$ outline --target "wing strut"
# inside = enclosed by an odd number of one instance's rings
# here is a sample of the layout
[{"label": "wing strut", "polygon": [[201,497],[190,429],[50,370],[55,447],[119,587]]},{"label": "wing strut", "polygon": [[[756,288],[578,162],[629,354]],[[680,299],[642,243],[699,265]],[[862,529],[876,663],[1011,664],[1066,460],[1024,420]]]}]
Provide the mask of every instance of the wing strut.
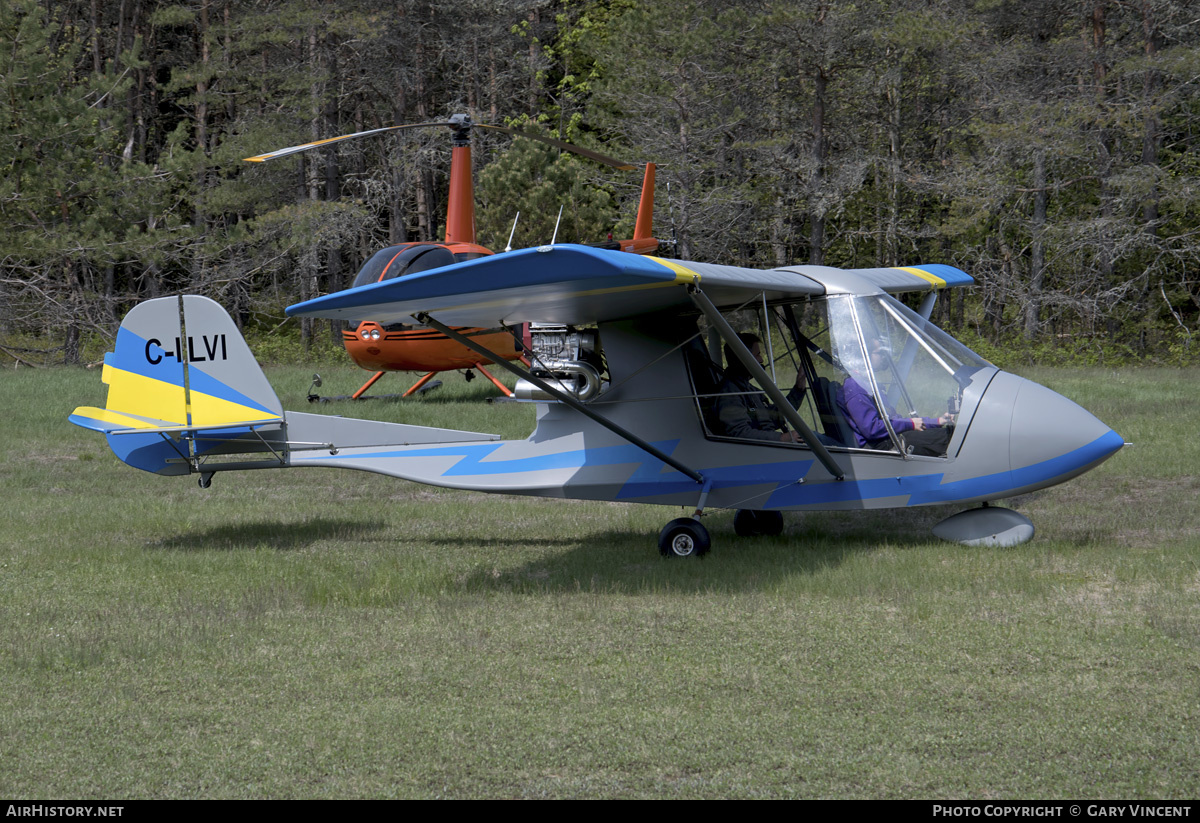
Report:
[{"label": "wing strut", "polygon": [[636,435],[588,408],[576,398],[538,378],[505,358],[491,351],[436,320],[423,311],[413,316],[419,323],[432,327],[450,338],[492,361],[497,365],[524,379],[604,427],[702,485],[708,488],[706,479],[700,474]]},{"label": "wing strut", "polygon": [[687,289],[692,299],[752,376],[759,384],[788,422],[793,426],[823,465],[837,480],[844,480],[844,472],[827,450],[755,359],[749,349],[742,343],[737,334],[705,294],[693,284]]}]

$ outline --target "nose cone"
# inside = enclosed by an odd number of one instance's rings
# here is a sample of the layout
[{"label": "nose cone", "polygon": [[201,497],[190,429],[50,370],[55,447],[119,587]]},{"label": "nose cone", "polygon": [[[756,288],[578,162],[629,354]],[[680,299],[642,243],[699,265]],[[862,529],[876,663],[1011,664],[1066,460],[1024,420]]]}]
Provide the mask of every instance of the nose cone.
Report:
[{"label": "nose cone", "polygon": [[[1119,450],[1124,444],[1123,439],[1090,413],[1072,401],[1034,382],[1001,372],[985,392],[985,403],[993,409],[1007,404],[1011,410],[1007,441],[1010,469],[1016,494],[1061,483],[1095,467]],[[993,417],[993,425],[1001,421]]]}]

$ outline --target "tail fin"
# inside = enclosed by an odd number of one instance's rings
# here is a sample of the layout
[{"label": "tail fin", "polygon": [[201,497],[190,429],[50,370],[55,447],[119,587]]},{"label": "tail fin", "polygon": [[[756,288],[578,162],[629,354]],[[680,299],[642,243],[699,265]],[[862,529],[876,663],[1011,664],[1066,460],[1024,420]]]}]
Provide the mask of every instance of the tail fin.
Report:
[{"label": "tail fin", "polygon": [[131,309],[120,326],[114,351],[106,354],[102,379],[110,388],[105,409],[79,407],[70,417],[72,423],[109,434],[143,431],[220,428],[282,421],[282,406],[229,315],[216,302],[194,294],[150,300]]},{"label": "tail fin", "polygon": [[188,469],[167,458],[181,456],[166,433],[193,432],[202,429],[232,429],[283,422],[283,410],[278,399],[229,315],[216,302],[193,294],[149,300],[130,310],[120,326],[114,351],[106,354],[102,379],[109,387],[106,408],[78,407],[68,419],[77,425],[109,435],[110,444],[121,459],[139,468],[164,474],[186,473]]},{"label": "tail fin", "polygon": [[635,226],[634,240],[652,239],[652,228],[654,204],[654,196],[656,165],[652,163],[647,163]]},{"label": "tail fin", "polygon": [[[499,440],[498,435],[347,418],[338,416],[285,411],[230,317],[217,303],[199,296],[187,295],[146,301],[130,311],[120,326],[114,351],[106,355],[102,380],[109,385],[106,408],[80,407],[69,418],[76,425],[104,433],[115,455],[130,466],[163,476],[199,474],[201,487],[207,488],[216,472],[282,468],[299,465],[343,467],[416,478],[402,453],[405,448],[464,443]],[[423,482],[437,482],[431,474]]]},{"label": "tail fin", "polygon": [[640,254],[655,254],[659,247],[659,240],[652,235],[656,165],[647,162],[635,225],[634,235],[632,239],[618,241],[618,248],[622,251]]}]

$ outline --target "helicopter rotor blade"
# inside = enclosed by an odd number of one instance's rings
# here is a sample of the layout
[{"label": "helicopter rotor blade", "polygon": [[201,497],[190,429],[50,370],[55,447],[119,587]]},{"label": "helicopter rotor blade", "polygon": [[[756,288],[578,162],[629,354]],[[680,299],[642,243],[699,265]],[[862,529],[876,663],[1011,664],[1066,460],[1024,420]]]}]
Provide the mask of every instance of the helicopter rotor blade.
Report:
[{"label": "helicopter rotor blade", "polygon": [[542,142],[585,157],[600,163],[626,171],[634,169],[635,165],[566,142],[538,134],[507,127],[483,124],[472,124],[476,128],[487,129]]},{"label": "helicopter rotor blade", "polygon": [[472,128],[486,129],[538,141],[621,170],[633,170],[635,165],[557,139],[508,127],[474,123],[467,117],[461,115],[450,121],[440,121],[410,124],[380,128],[324,139],[282,149],[243,159],[247,162],[262,162],[298,153],[344,141],[389,132],[407,129],[435,127],[449,127],[456,130],[461,130],[462,139],[466,140],[466,133]]},{"label": "helicopter rotor blade", "polygon": [[344,141],[397,130],[437,126],[450,126],[454,124],[444,121],[439,121],[379,128],[325,139],[286,148],[243,159],[247,162],[262,162],[273,159]]}]

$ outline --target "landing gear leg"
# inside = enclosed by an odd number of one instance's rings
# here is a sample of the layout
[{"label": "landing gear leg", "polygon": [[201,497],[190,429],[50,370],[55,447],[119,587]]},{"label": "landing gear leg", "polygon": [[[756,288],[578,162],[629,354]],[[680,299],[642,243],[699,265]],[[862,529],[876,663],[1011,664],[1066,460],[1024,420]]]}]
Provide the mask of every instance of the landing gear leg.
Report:
[{"label": "landing gear leg", "polygon": [[351,399],[357,400],[376,382],[387,372],[383,371],[378,371],[358,390],[351,396]]},{"label": "landing gear leg", "polygon": [[404,397],[408,397],[416,392],[430,380],[435,376],[436,372],[430,372],[421,377],[415,384],[402,395]]},{"label": "landing gear leg", "polygon": [[506,396],[510,398],[514,396],[514,392],[509,389],[489,372],[482,365],[477,363],[474,367],[498,388]]}]

